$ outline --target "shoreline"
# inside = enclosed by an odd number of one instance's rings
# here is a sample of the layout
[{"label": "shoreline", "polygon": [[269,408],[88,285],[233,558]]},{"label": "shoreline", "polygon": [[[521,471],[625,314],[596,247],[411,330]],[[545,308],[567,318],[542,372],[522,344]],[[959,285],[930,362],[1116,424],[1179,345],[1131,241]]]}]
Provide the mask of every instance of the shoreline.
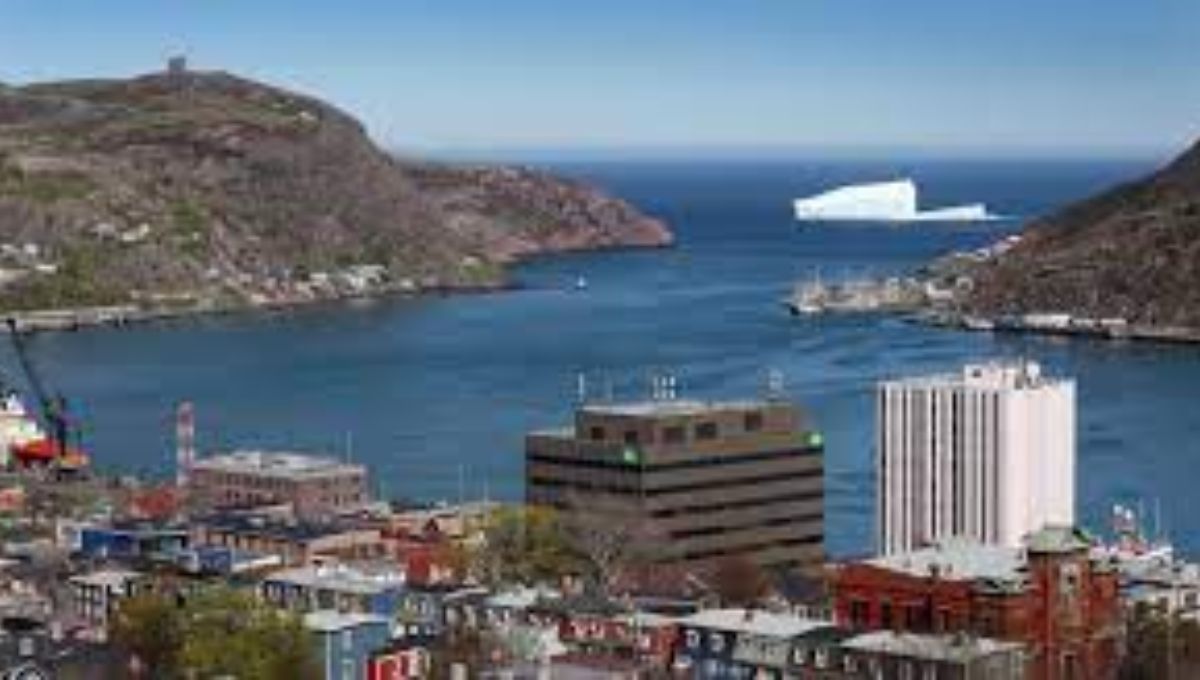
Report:
[{"label": "shoreline", "polygon": [[1111,342],[1129,342],[1200,346],[1200,328],[1129,323],[1071,317],[1064,315],[1050,322],[1027,315],[1023,317],[1000,317],[992,318],[944,311],[926,310],[905,316],[911,321],[932,326],[966,331],[1051,336],[1100,340]]},{"label": "shoreline", "polygon": [[[675,243],[671,242],[657,244],[616,244],[591,247],[552,249],[521,254],[503,263],[502,275],[493,282],[458,285],[446,285],[415,288],[395,285],[325,297],[227,305],[210,305],[145,307],[136,303],[32,310],[0,311],[0,319],[14,319],[19,331],[36,333],[63,332],[97,329],[119,329],[127,326],[236,315],[258,315],[364,302],[407,299],[437,298],[464,295],[481,295],[519,290],[524,287],[512,281],[511,268],[545,259],[600,253],[622,253],[671,249]],[[7,333],[11,330],[6,323],[0,331]]]}]

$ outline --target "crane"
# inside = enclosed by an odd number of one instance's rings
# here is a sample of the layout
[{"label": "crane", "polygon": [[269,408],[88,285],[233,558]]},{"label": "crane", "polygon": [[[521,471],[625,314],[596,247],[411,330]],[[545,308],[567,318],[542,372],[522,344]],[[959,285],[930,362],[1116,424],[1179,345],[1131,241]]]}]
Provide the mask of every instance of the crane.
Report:
[{"label": "crane", "polygon": [[[14,318],[8,317],[7,322],[15,354],[22,369],[38,406],[38,410],[48,434],[48,442],[43,442],[40,448],[31,449],[32,457],[47,457],[62,465],[69,467],[76,467],[86,463],[86,459],[81,452],[72,449],[69,444],[72,431],[66,399],[61,393],[51,395],[47,390],[39,374],[30,357],[24,336]],[[39,442],[35,442],[29,446],[36,447]],[[50,444],[47,452],[45,444]]]}]

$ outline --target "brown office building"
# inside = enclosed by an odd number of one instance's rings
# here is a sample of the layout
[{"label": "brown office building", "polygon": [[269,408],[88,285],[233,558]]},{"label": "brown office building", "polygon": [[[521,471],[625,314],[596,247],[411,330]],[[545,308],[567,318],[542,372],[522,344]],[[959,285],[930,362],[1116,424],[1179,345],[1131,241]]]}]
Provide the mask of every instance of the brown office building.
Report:
[{"label": "brown office building", "polygon": [[333,458],[282,452],[236,451],[200,459],[192,464],[189,474],[189,487],[197,497],[214,509],[239,508],[288,503],[297,517],[303,520],[321,520],[360,509],[369,502],[366,486],[366,469],[360,465],[346,463]]},{"label": "brown office building", "polygon": [[708,403],[670,399],[626,404],[588,404],[577,410],[573,428],[529,434],[526,446],[526,494],[530,504],[550,505],[569,513],[581,507],[591,514],[616,506],[635,511],[652,531],[664,562],[711,564],[729,556],[745,556],[765,567],[791,568],[819,566],[823,560],[823,441],[793,404],[780,400],[722,403]]}]

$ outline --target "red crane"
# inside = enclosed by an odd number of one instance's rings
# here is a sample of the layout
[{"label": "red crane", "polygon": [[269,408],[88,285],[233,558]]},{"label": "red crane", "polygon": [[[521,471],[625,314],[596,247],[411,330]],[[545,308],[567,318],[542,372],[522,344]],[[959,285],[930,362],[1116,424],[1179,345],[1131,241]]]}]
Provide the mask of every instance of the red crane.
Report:
[{"label": "red crane", "polygon": [[9,317],[7,321],[14,350],[35,399],[47,437],[18,445],[13,450],[14,457],[23,465],[52,465],[64,471],[76,471],[88,466],[88,458],[79,448],[70,446],[71,435],[75,433],[69,415],[67,401],[60,392],[51,396],[45,387],[29,355],[24,336],[14,318]]}]

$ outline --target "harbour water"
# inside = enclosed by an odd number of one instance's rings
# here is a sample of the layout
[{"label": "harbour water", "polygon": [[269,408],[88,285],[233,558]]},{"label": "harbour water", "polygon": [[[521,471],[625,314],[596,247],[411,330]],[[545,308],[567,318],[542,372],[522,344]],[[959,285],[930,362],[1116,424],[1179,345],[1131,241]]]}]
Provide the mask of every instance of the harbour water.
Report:
[{"label": "harbour water", "polygon": [[[872,384],[885,375],[954,369],[967,360],[1020,356],[1037,359],[1053,372],[1076,376],[1079,384],[1079,505],[1084,522],[1102,529],[1112,502],[1160,504],[1165,527],[1184,552],[1200,551],[1200,514],[1192,512],[1194,466],[1200,454],[1200,348],[978,334],[926,327],[877,316],[792,317],[780,303],[795,281],[819,270],[823,278],[900,273],[952,248],[982,246],[1016,227],[1012,224],[805,227],[791,221],[790,200],[846,183],[913,175],[933,205],[980,201],[1007,215],[1033,216],[1148,169],[1151,162],[823,162],[774,160],[557,164],[556,170],[600,183],[673,224],[680,246],[667,251],[582,254],[530,262],[516,271],[520,289],[505,293],[356,303],[257,316],[234,316],[37,336],[31,346],[47,380],[70,396],[94,458],[101,468],[165,474],[171,469],[173,407],[184,398],[195,402],[201,452],[237,445],[331,452],[366,462],[386,495],[419,499],[471,497],[520,498],[523,436],[528,429],[559,424],[569,417],[581,371],[598,394],[611,389],[617,398],[644,396],[651,371],[673,372],[685,397],[735,397],[764,390],[770,369],[784,373],[787,392],[809,409],[827,441],[829,549],[841,555],[863,551],[870,545],[872,514]],[[19,372],[6,346],[0,366],[19,385]]]}]

